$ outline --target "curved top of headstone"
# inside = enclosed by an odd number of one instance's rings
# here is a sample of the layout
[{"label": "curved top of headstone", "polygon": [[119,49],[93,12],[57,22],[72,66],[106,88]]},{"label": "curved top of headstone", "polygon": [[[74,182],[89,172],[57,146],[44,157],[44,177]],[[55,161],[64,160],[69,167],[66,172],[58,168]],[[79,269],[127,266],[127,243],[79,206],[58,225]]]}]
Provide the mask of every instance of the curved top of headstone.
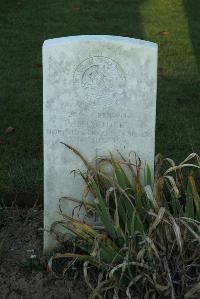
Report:
[{"label": "curved top of headstone", "polygon": [[68,42],[75,42],[73,43],[80,42],[110,42],[118,44],[122,43],[124,44],[125,43],[131,45],[150,48],[155,48],[159,47],[155,43],[138,39],[127,37],[108,35],[78,35],[76,36],[72,36],[57,38],[46,40],[45,41],[43,45],[43,47],[47,47],[52,45],[65,44]]}]

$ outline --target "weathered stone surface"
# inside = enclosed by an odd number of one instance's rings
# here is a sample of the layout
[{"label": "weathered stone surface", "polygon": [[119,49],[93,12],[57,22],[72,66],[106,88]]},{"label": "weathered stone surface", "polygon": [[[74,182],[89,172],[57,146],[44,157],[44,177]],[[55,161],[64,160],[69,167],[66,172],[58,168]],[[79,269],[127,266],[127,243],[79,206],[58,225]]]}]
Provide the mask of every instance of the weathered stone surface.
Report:
[{"label": "weathered stone surface", "polygon": [[[58,207],[59,198],[66,195],[80,198],[81,182],[70,173],[74,169],[83,168],[82,164],[77,157],[63,146],[60,142],[64,142],[80,150],[82,154],[90,160],[98,154],[106,154],[110,151],[118,150],[125,155],[132,151],[136,151],[143,161],[147,161],[153,168],[154,158],[155,130],[156,96],[157,70],[157,45],[153,43],[130,38],[109,36],[77,36],[54,39],[45,41],[43,48],[44,103],[44,200],[45,218],[44,224],[47,230],[53,221],[59,220]],[[53,248],[54,244],[48,233],[45,233],[44,249]],[[66,204],[66,210],[70,214],[75,206],[69,201]]]}]

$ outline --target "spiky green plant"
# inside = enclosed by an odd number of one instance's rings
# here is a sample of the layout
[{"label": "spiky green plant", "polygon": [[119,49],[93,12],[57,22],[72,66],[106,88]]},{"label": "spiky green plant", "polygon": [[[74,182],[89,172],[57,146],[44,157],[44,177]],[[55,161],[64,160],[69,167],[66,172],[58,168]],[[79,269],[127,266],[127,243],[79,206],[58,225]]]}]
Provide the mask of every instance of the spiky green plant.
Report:
[{"label": "spiky green plant", "polygon": [[[86,184],[87,188],[82,202],[86,213],[92,213],[100,221],[100,225],[96,223],[90,225],[63,213],[63,221],[54,223],[51,230],[58,235],[60,240],[59,228],[61,226],[72,233],[75,246],[73,251],[54,255],[49,262],[50,269],[52,269],[52,262],[57,259],[65,258],[69,259],[69,266],[77,260],[83,262],[83,271],[86,283],[91,290],[91,298],[200,298],[200,202],[199,179],[200,157],[196,154],[191,154],[181,163],[177,165],[170,159],[165,159],[159,155],[156,159],[155,177],[153,181],[150,167],[142,165],[140,159],[136,157],[133,162],[120,155],[120,159],[115,159],[111,153],[109,157],[96,158],[95,163],[88,162],[78,151],[67,144],[66,146],[81,158],[87,168],[86,172],[79,172]],[[96,280],[92,278],[94,270],[98,272],[98,276]],[[93,195],[93,202],[86,200]]]}]

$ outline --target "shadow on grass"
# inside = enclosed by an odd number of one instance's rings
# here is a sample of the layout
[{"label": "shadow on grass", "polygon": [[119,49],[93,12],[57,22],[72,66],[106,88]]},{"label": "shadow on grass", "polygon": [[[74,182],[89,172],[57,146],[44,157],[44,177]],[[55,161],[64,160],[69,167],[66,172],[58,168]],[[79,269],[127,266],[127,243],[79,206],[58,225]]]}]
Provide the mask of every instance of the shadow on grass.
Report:
[{"label": "shadow on grass", "polygon": [[200,34],[199,36],[200,28],[200,1],[196,0],[192,0],[188,1],[189,0],[184,0],[183,2],[186,16],[188,21],[188,25],[190,34],[190,38],[192,43],[198,69],[199,74],[200,76]]},{"label": "shadow on grass", "polygon": [[[200,1],[192,0],[183,0],[173,4],[169,1],[173,7],[170,11],[167,11],[168,15],[166,26],[172,34],[164,39],[159,38],[159,58],[158,81],[157,114],[156,139],[156,153],[161,153],[176,160],[177,162],[181,162],[188,155],[192,152],[199,152],[200,143],[199,126],[200,77],[200,38],[199,34],[200,30]],[[170,21],[170,15],[174,15],[177,17]],[[177,14],[176,5],[179,2],[177,8],[182,14]],[[157,19],[161,21],[165,18]]]},{"label": "shadow on grass", "polygon": [[198,67],[199,76],[200,74],[200,40],[199,36],[200,28],[200,1],[194,0],[189,0],[191,1],[185,0],[183,2],[186,16],[188,21],[188,25],[190,34],[190,38],[193,46],[194,52],[196,58],[196,62]]},{"label": "shadow on grass", "polygon": [[140,7],[143,0],[109,0],[111,1],[103,0],[89,0],[69,1],[66,4],[66,0],[58,0],[56,4],[57,8],[55,11],[55,4],[53,1],[49,1],[47,9],[45,27],[45,37],[50,38],[73,35],[97,34],[129,36],[141,39],[143,38],[143,33],[142,22],[140,18]]},{"label": "shadow on grass", "polygon": [[190,81],[186,78],[181,80],[176,77],[169,76],[158,73],[158,93],[159,105],[157,105],[156,137],[156,153],[161,153],[166,157],[174,158],[176,162],[180,162],[184,159],[192,152],[199,152],[200,136],[197,132],[199,131],[199,109],[196,108],[199,107],[199,90],[198,86],[194,81]]}]

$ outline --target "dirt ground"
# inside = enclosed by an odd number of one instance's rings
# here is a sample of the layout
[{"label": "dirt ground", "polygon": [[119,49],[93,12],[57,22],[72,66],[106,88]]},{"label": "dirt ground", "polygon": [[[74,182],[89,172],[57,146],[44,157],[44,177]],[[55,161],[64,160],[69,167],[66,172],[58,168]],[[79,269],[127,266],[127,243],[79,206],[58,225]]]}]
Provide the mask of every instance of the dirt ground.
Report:
[{"label": "dirt ground", "polygon": [[44,298],[52,299],[61,298],[73,299],[74,298],[85,299],[89,297],[87,287],[84,285],[82,277],[78,277],[74,280],[59,278],[55,277],[47,269],[47,261],[42,254],[42,239],[43,233],[42,229],[43,225],[43,213],[42,209],[38,207],[30,209],[12,208],[0,208],[0,298],[18,299],[33,298],[37,299]]}]

